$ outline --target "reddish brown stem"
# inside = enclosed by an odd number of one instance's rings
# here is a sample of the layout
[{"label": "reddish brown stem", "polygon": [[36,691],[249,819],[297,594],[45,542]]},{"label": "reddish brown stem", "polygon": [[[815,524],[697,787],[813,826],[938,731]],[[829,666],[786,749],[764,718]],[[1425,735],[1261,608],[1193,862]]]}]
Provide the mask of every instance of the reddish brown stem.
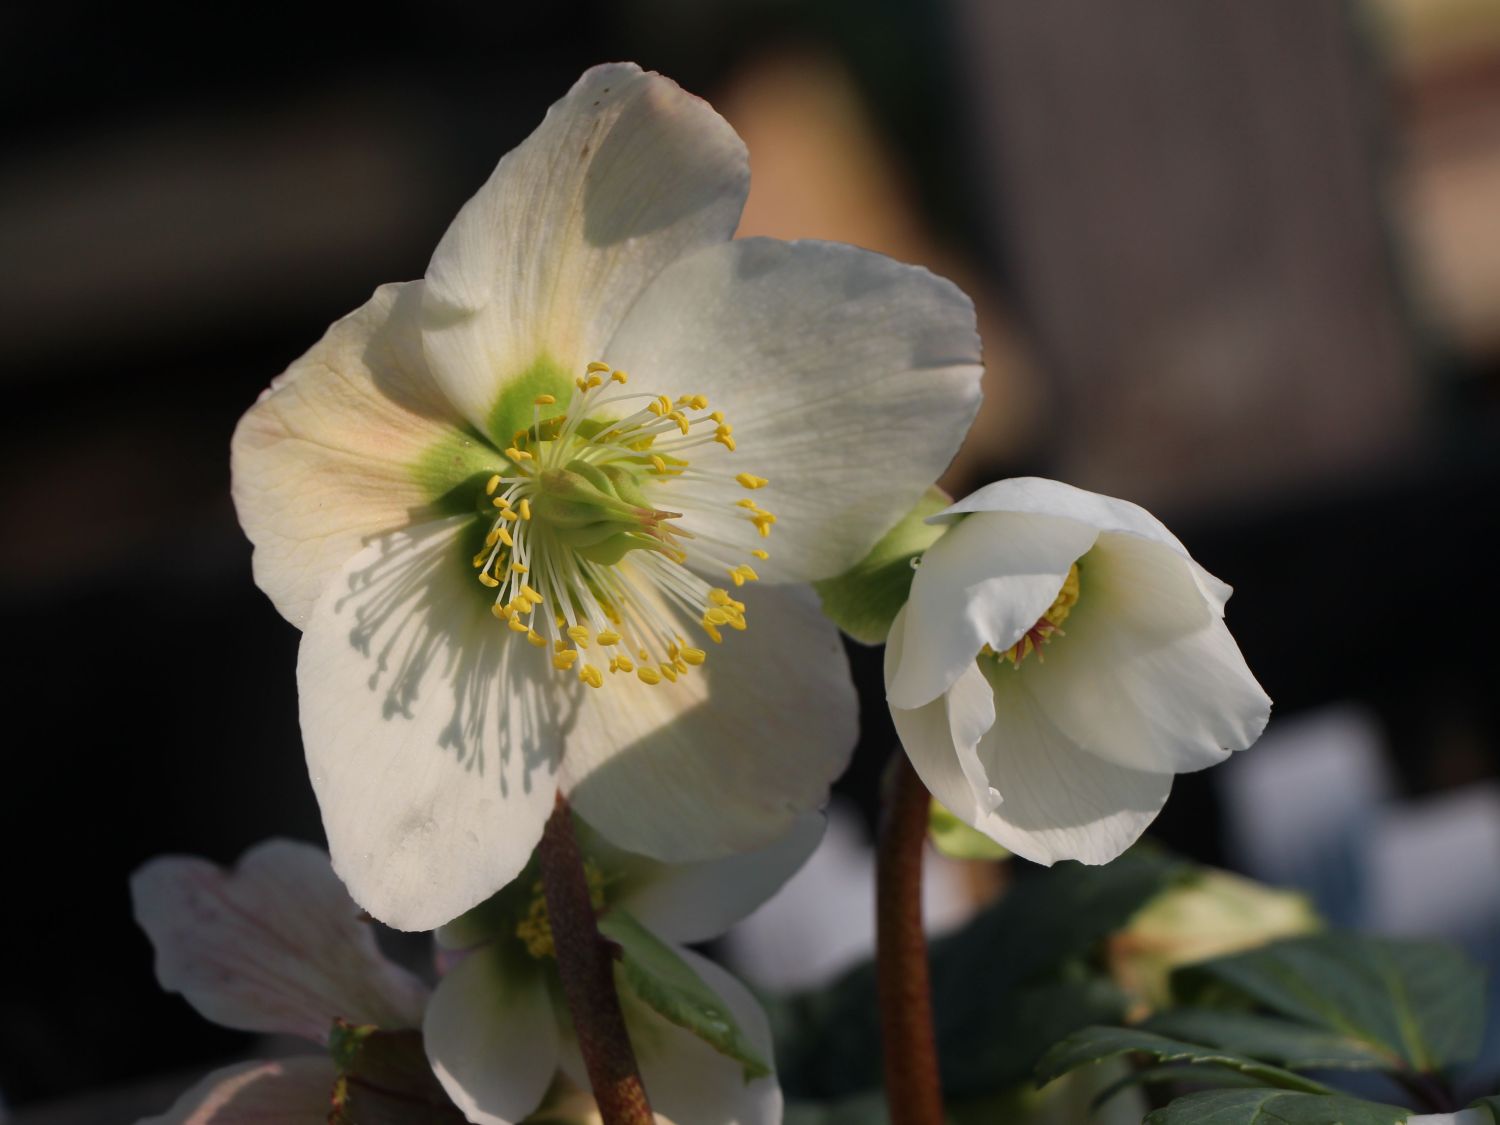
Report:
[{"label": "reddish brown stem", "polygon": [[543,833],[538,856],[548,914],[563,990],[581,1051],[604,1125],[652,1125],[654,1119],[627,1032],[615,987],[613,968],[613,946],[600,935],[584,866],[567,801],[559,794]]},{"label": "reddish brown stem", "polygon": [[898,747],[891,768],[877,855],[877,980],[883,1042],[885,1087],[892,1125],[943,1125],[943,1110],[939,1067],[934,1028],[927,949],[922,919],[921,891],[923,850],[928,827],[930,796],[903,751]]}]

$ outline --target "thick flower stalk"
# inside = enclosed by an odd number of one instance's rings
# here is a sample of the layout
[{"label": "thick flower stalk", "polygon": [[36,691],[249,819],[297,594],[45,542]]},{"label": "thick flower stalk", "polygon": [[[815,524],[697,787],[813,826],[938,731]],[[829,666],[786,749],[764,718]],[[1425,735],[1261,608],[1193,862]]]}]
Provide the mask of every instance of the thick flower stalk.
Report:
[{"label": "thick flower stalk", "polygon": [[1250,672],[1222,619],[1230,589],[1200,567],[1162,524],[1138,506],[1048,480],[1021,478],[988,485],[929,520],[948,529],[920,558],[907,603],[892,624],[885,663],[888,704],[903,744],[924,784],[956,816],[1019,855],[1044,864],[1067,858],[1104,864],[1126,849],[1162,809],[1175,774],[1205,768],[1254,743],[1269,717],[1270,701]]},{"label": "thick flower stalk", "polygon": [[303,634],[298,669],[303,739],[336,870],[365,909],[398,928],[425,929],[444,923],[498,891],[526,864],[558,792],[614,842],[665,860],[706,859],[764,846],[824,799],[856,736],[856,703],[837,636],[802,584],[846,571],[911,507],[951,458],[978,404],[978,343],[971,304],[954,286],[922,270],[837,244],[731,239],[748,187],[747,157],[738,136],[702,101],[631,65],[591,69],[457,215],[421,281],[384,287],[281,376],[241,422],[233,443],[234,496],[260,585]]}]

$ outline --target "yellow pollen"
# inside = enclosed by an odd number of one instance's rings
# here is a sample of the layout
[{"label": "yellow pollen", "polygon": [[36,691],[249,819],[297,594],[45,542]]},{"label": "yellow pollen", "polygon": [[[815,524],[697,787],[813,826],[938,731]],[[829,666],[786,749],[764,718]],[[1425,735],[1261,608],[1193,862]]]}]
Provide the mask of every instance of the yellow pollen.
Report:
[{"label": "yellow pollen", "polygon": [[521,587],[521,594],[535,604],[542,604],[545,600],[541,594],[527,584],[523,583]]},{"label": "yellow pollen", "polygon": [[586,371],[588,374],[601,373],[610,370],[610,365],[600,361],[593,361],[586,365]]},{"label": "yellow pollen", "polygon": [[746,489],[755,490],[763,487],[769,483],[767,478],[760,477],[747,473],[740,473],[735,478],[738,483]]},{"label": "yellow pollen", "polygon": [[659,474],[666,474],[668,471],[668,467],[664,459],[659,455],[652,454],[650,459],[654,467]]},{"label": "yellow pollen", "polygon": [[533,629],[528,628],[527,633],[527,641],[537,647],[545,647],[547,642],[544,638]]},{"label": "yellow pollen", "polygon": [[681,651],[681,659],[690,665],[697,666],[702,665],[706,659],[706,651],[695,648],[683,648]]},{"label": "yellow pollen", "polygon": [[661,675],[656,669],[643,665],[636,670],[637,678],[647,685],[658,685],[661,681]]},{"label": "yellow pollen", "polygon": [[512,446],[505,449],[505,455],[511,460],[518,463],[524,461],[534,460],[532,454]]},{"label": "yellow pollen", "polygon": [[1043,659],[1041,648],[1055,635],[1063,635],[1062,626],[1079,600],[1080,592],[1079,570],[1076,561],[1070,569],[1056,598],[1034,625],[1011,647],[998,655],[998,659],[1009,660],[1016,669],[1028,655],[1035,652],[1039,661]]},{"label": "yellow pollen", "polygon": [[580,625],[576,625],[566,629],[567,635],[581,648],[588,648],[589,630],[584,626]]},{"label": "yellow pollen", "polygon": [[634,670],[634,663],[628,656],[620,655],[612,658],[610,663],[611,671],[619,670],[628,673]]},{"label": "yellow pollen", "polygon": [[553,656],[552,662],[555,669],[562,671],[570,670],[580,654],[575,650],[565,648]]},{"label": "yellow pollen", "polygon": [[578,673],[579,679],[593,688],[601,688],[603,683],[603,675],[596,666],[586,664],[581,667]]},{"label": "yellow pollen", "polygon": [[[538,960],[556,956],[554,940],[546,903],[544,884],[538,880],[532,887],[532,897],[525,917],[518,922],[514,931],[532,957]],[[597,913],[605,907],[605,879],[593,860],[584,859],[584,870],[591,904]]]},{"label": "yellow pollen", "polygon": [[477,576],[480,583],[487,587],[492,588],[498,587],[500,583],[492,576],[487,572],[482,572]]},{"label": "yellow pollen", "polygon": [[769,552],[763,549],[756,548],[750,551],[751,555],[757,558],[764,560],[770,559]]},{"label": "yellow pollen", "polygon": [[689,432],[690,424],[686,416],[680,410],[672,410],[667,413],[666,417],[676,422],[681,433],[686,436]]},{"label": "yellow pollen", "polygon": [[513,562],[511,565],[511,570],[516,573],[521,574],[528,573],[528,567],[519,563]]},{"label": "yellow pollen", "polygon": [[722,411],[716,411],[709,413],[709,418],[716,423],[723,423],[725,419],[725,416]]},{"label": "yellow pollen", "polygon": [[491,605],[490,610],[493,616],[502,621],[507,620],[510,616],[510,610],[508,606],[501,606],[498,602]]},{"label": "yellow pollen", "polygon": [[555,396],[550,394],[543,394],[536,397],[534,400],[535,405],[541,406],[548,405],[554,405],[557,401]]},{"label": "yellow pollen", "polygon": [[621,635],[613,630],[606,630],[597,634],[596,640],[602,646],[611,646],[617,644],[621,639]]},{"label": "yellow pollen", "polygon": [[675,666],[662,661],[659,665],[660,673],[667,678],[669,682],[675,683],[678,678],[678,672]]},{"label": "yellow pollen", "polygon": [[513,631],[525,634],[529,634],[531,631],[530,627],[516,615],[509,618],[508,623],[508,627]]},{"label": "yellow pollen", "polygon": [[500,541],[508,547],[513,547],[514,543],[513,539],[506,528],[502,526],[494,529]]},{"label": "yellow pollen", "polygon": [[611,380],[622,385],[628,382],[628,374],[622,370],[614,370],[611,375]]},{"label": "yellow pollen", "polygon": [[485,487],[485,491],[487,495],[493,495],[501,480],[500,474],[493,474],[488,480]]},{"label": "yellow pollen", "polygon": [[529,500],[526,498],[522,498],[519,503],[519,512],[522,519],[529,521],[532,517]]}]

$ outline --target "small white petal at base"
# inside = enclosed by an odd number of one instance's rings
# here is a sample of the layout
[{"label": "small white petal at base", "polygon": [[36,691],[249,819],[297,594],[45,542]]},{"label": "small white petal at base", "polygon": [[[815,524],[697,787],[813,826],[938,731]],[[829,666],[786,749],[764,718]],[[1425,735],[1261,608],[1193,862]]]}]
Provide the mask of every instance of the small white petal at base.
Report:
[{"label": "small white petal at base", "polygon": [[462,517],[380,539],[348,562],[315,608],[299,651],[298,676],[302,729],[311,779],[321,808],[334,866],[357,903],[396,929],[425,930],[444,924],[497,891],[524,867],[553,807],[561,742],[575,723],[581,685],[555,674],[546,658],[493,618],[457,541],[473,520]]},{"label": "small white petal at base", "polygon": [[[702,464],[731,475],[744,471],[770,480],[754,497],[779,517],[766,561],[754,564],[767,582],[812,581],[840,574],[855,564],[921,497],[950,462],[977,410],[980,397],[979,342],[972,303],[955,285],[924,270],[845,245],[749,238],[704,249],[666,269],[641,297],[608,347],[609,362],[628,368],[635,383],[671,395],[701,392],[734,425],[735,453],[711,445],[702,450]],[[695,526],[724,537],[736,533],[734,501],[746,494],[732,483],[724,486],[722,506]]]},{"label": "small white petal at base", "polygon": [[844,770],[858,733],[858,706],[838,630],[820,614],[810,588],[747,586],[735,593],[746,602],[747,631],[726,630],[722,645],[707,644],[708,660],[674,684],[645,685],[629,675],[614,675],[580,704],[563,765],[563,789],[581,816],[618,847],[678,864],[767,847],[787,832],[799,816],[826,803],[830,784]]},{"label": "small white petal at base", "polygon": [[131,888],[136,917],[155,947],[157,976],[164,989],[181,993],[205,1018],[221,1025],[249,1031],[295,1035],[325,1043],[335,1017],[388,1028],[418,1027],[427,994],[426,986],[379,953],[374,932],[331,869],[327,855],[313,845],[274,839],[248,851],[231,873],[201,859],[169,856],[152,860],[132,875]]},{"label": "small white petal at base", "polygon": [[501,160],[491,177],[457,215],[431,258],[424,311],[425,347],[438,379],[474,425],[484,430],[506,377],[520,374],[539,356],[547,356],[573,376],[592,360],[620,363],[602,352],[618,324],[645,285],[667,264],[698,247],[731,238],[748,190],[748,160],[742,141],[706,102],[685,92],[672,81],[629,64],[607,64],[587,71],[563,99],[553,105],[535,132]]},{"label": "small white petal at base", "polygon": [[558,1068],[558,1027],[541,962],[519,963],[525,955],[509,949],[510,962],[491,947],[469,955],[439,983],[422,1028],[427,1055],[444,1090],[470,1121],[483,1125],[516,1125],[538,1107]]},{"label": "small white petal at base", "polygon": [[242,1063],[214,1071],[182,1095],[167,1113],[139,1120],[138,1125],[326,1125],[332,1105],[332,1092],[339,1074],[332,1060],[321,1055],[304,1058]]}]

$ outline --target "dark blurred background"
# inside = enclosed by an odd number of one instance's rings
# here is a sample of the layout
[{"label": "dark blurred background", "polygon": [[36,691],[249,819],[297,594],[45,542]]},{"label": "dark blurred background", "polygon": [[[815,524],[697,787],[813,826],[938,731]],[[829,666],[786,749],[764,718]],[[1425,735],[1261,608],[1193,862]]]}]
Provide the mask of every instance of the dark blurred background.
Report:
[{"label": "dark blurred background", "polygon": [[[155,987],[147,944],[130,920],[126,877],[150,855],[177,850],[228,862],[266,835],[322,839],[297,737],[293,673],[297,636],[255,588],[227,492],[230,430],[267,381],[382,282],[416,277],[457,207],[589,64],[631,57],[711,99],[749,143],[754,181],[741,233],[844,240],[927,265],[964,285],[979,306],[988,366],[984,413],[946,483],[958,493],[1005,474],[1040,473],[1144,503],[1166,519],[1207,567],[1237,588],[1228,620],[1278,707],[1261,767],[1183,778],[1155,834],[1188,854],[1308,886],[1336,920],[1457,937],[1493,957],[1500,920],[1496,589],[1491,577],[1500,506],[1500,3],[1495,0],[1266,0],[1246,5],[1180,0],[751,0],[331,7],[188,14],[63,1],[12,5],[0,17],[0,393],[0,610],[9,651],[3,807],[6,954],[0,965],[0,1115],[34,1123],[115,1119],[95,1098],[158,1081],[135,1107],[161,1110],[195,1073],[246,1047]],[[868,812],[890,736],[874,655],[855,657],[867,699],[865,742],[844,790]],[[1311,823],[1322,850],[1256,851],[1259,825],[1289,840]]]}]

